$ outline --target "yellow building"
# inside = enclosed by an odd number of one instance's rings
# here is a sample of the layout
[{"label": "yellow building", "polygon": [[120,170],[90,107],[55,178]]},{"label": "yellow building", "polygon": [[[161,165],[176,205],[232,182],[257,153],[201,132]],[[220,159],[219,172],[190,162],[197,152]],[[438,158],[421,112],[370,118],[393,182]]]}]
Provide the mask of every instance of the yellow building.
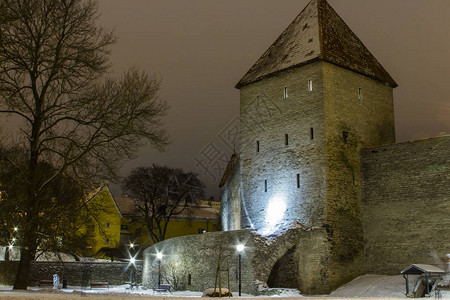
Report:
[{"label": "yellow building", "polygon": [[[221,230],[219,209],[207,204],[207,201],[198,201],[197,204],[190,204],[181,214],[175,215],[171,218],[166,231],[165,239],[181,236],[196,234]],[[150,246],[153,244],[141,213],[135,205],[133,199],[129,198],[117,198],[116,200],[120,211],[123,217],[122,221],[121,244],[129,244],[131,243],[143,246]]]},{"label": "yellow building", "polygon": [[105,186],[94,191],[88,195],[89,200],[87,202],[85,209],[89,216],[84,227],[88,234],[93,237],[91,244],[87,252],[91,255],[104,256],[98,251],[101,249],[112,249],[119,248],[120,242],[120,235],[122,215],[113,196],[110,191],[108,186]]}]

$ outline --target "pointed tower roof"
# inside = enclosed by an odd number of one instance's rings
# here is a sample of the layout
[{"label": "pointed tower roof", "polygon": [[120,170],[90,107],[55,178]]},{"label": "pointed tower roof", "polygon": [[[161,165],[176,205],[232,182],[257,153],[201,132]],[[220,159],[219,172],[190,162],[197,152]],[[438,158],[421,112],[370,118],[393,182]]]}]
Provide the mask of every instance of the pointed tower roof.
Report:
[{"label": "pointed tower roof", "polygon": [[380,81],[392,87],[397,87],[396,83],[388,73],[328,3],[324,0],[312,0],[257,61],[237,84],[236,89],[280,72],[284,70],[300,66],[316,60],[323,60]]}]

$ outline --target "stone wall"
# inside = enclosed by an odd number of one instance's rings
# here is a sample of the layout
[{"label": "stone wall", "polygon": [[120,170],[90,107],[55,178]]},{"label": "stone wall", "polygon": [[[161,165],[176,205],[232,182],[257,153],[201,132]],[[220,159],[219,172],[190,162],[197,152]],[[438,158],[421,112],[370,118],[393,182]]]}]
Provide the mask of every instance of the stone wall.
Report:
[{"label": "stone wall", "polygon": [[[298,222],[307,226],[322,224],[325,218],[325,147],[324,112],[322,86],[322,62],[316,62],[284,72],[240,88],[240,103],[241,173],[243,194],[241,224],[243,228],[254,226],[257,229],[267,228],[269,232],[279,222]],[[312,80],[313,90],[308,92],[308,80]],[[283,98],[285,87],[287,91],[287,98]]]},{"label": "stone wall", "polygon": [[363,241],[361,195],[360,160],[360,149],[395,143],[394,113],[393,102],[393,89],[378,81],[334,65],[323,62],[323,79],[325,119],[326,167],[326,196],[327,200],[326,219],[330,245],[330,268],[329,279],[331,288],[334,289],[360,275],[363,271]]},{"label": "stone wall", "polygon": [[227,180],[224,185],[221,189],[221,212],[222,230],[225,231],[237,230],[241,229],[241,195],[242,191],[241,188],[240,165],[240,161],[238,161],[231,172]]},{"label": "stone wall", "polygon": [[367,272],[379,274],[398,274],[404,268],[413,263],[433,264],[445,269],[446,254],[450,251],[450,136],[415,141],[363,150],[361,158],[362,162],[363,187],[362,192],[364,220],[363,218],[365,253],[365,261]]},{"label": "stone wall", "polygon": [[[324,228],[306,229],[300,226],[281,233],[278,237],[266,238],[250,230],[245,230],[209,233],[198,235],[187,236],[170,239],[148,248],[144,252],[143,285],[150,288],[157,286],[159,274],[159,260],[155,257],[158,252],[162,252],[161,269],[163,283],[176,284],[179,289],[202,291],[208,288],[214,288],[219,255],[221,252],[222,287],[227,287],[227,262],[229,267],[231,292],[236,293],[238,289],[238,253],[235,246],[239,243],[245,244],[245,248],[242,258],[242,289],[243,293],[257,294],[261,292],[259,287],[266,286],[267,282],[272,283],[272,287],[281,287],[285,286],[296,287],[305,294],[324,293],[328,289],[322,275],[326,266],[326,233]],[[289,274],[283,271],[296,266]],[[293,273],[297,274],[295,278],[290,277]]]},{"label": "stone wall", "polygon": [[[91,262],[32,262],[29,282],[29,286],[37,286],[40,280],[52,280],[54,274],[58,274],[62,284],[63,279],[67,280],[68,286],[89,286],[90,282],[107,282],[111,285],[118,285],[130,281],[130,271],[133,270],[134,282],[141,282],[142,264],[138,262],[134,267],[124,262],[103,263]],[[0,261],[0,284],[7,285],[11,285],[14,283],[16,271],[19,263],[18,261]]]}]

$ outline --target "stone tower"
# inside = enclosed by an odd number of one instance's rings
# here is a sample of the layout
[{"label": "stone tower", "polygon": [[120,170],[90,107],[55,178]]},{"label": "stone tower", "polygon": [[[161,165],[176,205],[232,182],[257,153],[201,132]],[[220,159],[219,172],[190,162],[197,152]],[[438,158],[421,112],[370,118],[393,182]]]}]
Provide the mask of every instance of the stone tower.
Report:
[{"label": "stone tower", "polygon": [[358,38],[325,0],[312,0],[249,70],[235,87],[240,89],[241,146],[240,159],[232,158],[221,183],[222,193],[224,229],[255,228],[264,235],[274,234],[285,225],[299,223],[306,227],[323,229],[324,238],[317,240],[324,244],[315,246],[325,248],[326,274],[328,289],[332,289],[353,278],[361,272],[363,244],[361,200],[360,149],[395,143],[393,91],[397,84]]}]

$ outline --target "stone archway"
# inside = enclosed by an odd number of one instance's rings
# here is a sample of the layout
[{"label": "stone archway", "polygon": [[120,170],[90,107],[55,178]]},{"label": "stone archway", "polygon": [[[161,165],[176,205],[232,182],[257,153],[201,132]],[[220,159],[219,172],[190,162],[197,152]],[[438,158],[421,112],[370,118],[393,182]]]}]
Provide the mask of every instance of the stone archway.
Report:
[{"label": "stone archway", "polygon": [[296,246],[294,246],[289,249],[286,252],[274,265],[267,281],[267,285],[271,288],[298,288],[298,264],[295,258],[295,252]]}]

